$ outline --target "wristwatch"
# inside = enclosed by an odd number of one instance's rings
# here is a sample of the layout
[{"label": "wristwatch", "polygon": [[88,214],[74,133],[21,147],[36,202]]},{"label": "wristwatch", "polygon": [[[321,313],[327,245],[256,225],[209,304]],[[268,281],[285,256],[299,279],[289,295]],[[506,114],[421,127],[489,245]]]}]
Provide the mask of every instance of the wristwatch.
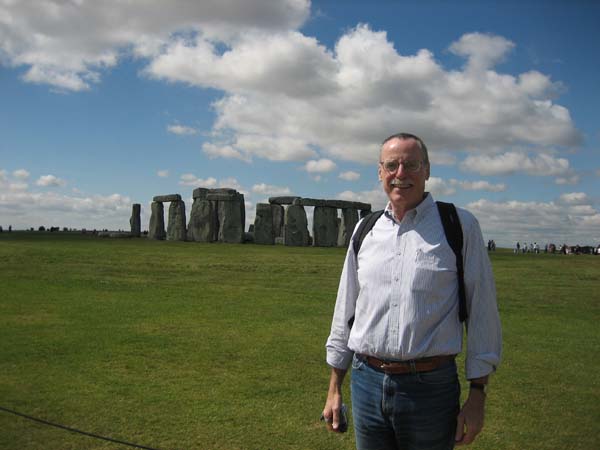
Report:
[{"label": "wristwatch", "polygon": [[472,382],[470,384],[470,388],[480,390],[485,396],[486,392],[486,384],[482,383]]}]

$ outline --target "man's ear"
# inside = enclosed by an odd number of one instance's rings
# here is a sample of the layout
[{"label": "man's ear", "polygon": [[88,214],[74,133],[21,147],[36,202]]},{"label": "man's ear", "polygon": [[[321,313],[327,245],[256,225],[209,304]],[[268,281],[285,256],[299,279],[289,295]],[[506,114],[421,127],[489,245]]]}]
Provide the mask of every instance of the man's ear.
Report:
[{"label": "man's ear", "polygon": [[428,180],[430,176],[430,164],[427,164],[425,167],[425,180]]}]

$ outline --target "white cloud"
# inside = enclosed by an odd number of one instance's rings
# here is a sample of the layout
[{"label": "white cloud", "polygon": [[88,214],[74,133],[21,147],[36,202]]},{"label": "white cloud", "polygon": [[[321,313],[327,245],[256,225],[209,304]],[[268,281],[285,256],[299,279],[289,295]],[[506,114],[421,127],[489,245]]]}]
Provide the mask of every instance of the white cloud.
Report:
[{"label": "white cloud", "polygon": [[23,180],[28,179],[30,175],[30,174],[27,170],[23,169],[18,169],[13,172],[13,176],[16,178]]},{"label": "white cloud", "polygon": [[521,152],[507,152],[499,155],[472,155],[467,157],[461,164],[461,168],[464,170],[478,173],[482,175],[504,175],[522,172],[532,175],[539,176],[551,176],[564,175],[569,173],[569,161],[564,158],[555,158],[554,156],[542,153],[542,154],[531,156]]},{"label": "white cloud", "polygon": [[214,177],[210,177],[206,179],[201,179],[197,177],[193,174],[187,173],[189,174],[182,174],[180,177],[179,185],[186,186],[191,186],[195,188],[200,187],[204,187],[209,188],[216,187],[218,181]]},{"label": "white cloud", "polygon": [[470,191],[479,191],[477,190],[492,192],[502,192],[506,190],[506,185],[503,183],[493,184],[483,180],[475,181],[460,181],[455,179],[451,179],[450,182],[452,185],[461,187],[462,189]]},{"label": "white cloud", "polygon": [[36,185],[43,187],[63,187],[66,185],[66,181],[57,177],[53,175],[45,175],[41,177],[36,181]]},{"label": "white cloud", "polygon": [[163,169],[165,170],[158,170],[157,172],[157,176],[163,178],[165,178],[169,176],[169,170]]},{"label": "white cloud", "polygon": [[278,186],[265,184],[264,182],[260,184],[255,184],[252,188],[252,192],[258,194],[268,196],[280,196],[291,195],[291,190],[287,187]]},{"label": "white cloud", "polygon": [[474,33],[470,33],[464,35],[457,41],[450,46],[450,51],[460,56],[467,58],[467,70],[479,72],[484,71],[491,68],[504,59],[509,51],[514,48],[515,44],[502,37],[489,34]]},{"label": "white cloud", "polygon": [[586,193],[580,192],[574,192],[570,193],[562,194],[559,198],[559,202],[568,204],[573,205],[580,205],[585,204],[591,202]]},{"label": "white cloud", "polygon": [[221,157],[229,159],[239,159],[250,163],[250,159],[239,151],[234,148],[230,145],[217,145],[210,143],[204,143],[202,147],[205,154],[210,158],[214,158]]},{"label": "white cloud", "polygon": [[360,179],[360,173],[352,171],[346,171],[339,174],[338,177],[344,180],[349,181],[355,181],[359,179]]},{"label": "white cloud", "polygon": [[435,166],[442,165],[446,165],[451,166],[456,164],[457,160],[456,155],[450,153],[446,151],[437,151],[433,152],[429,151],[428,154],[431,165]]},{"label": "white cloud", "polygon": [[441,178],[431,176],[426,182],[426,191],[431,192],[434,197],[445,197],[454,194],[456,190],[455,186],[451,183],[446,181]]},{"label": "white cloud", "polygon": [[8,187],[8,190],[11,191],[23,191],[28,189],[29,185],[26,183],[21,182],[18,182],[14,183],[10,183]]},{"label": "white cloud", "polygon": [[6,170],[0,170],[0,192],[12,193],[25,190],[28,188],[28,184],[25,182],[23,180],[22,174],[17,171],[13,172],[11,180],[11,178]]},{"label": "white cloud", "polygon": [[598,226],[600,213],[589,205],[563,205],[553,202],[529,202],[515,201],[497,202],[481,199],[466,206],[479,220],[486,239],[494,239],[506,246],[512,246],[516,241],[537,242],[542,244],[552,242],[556,244],[566,243],[572,245],[581,244],[595,245],[600,239],[600,234]]},{"label": "white cloud", "polygon": [[248,162],[257,157],[275,161],[305,161],[322,157],[372,163],[376,161],[380,139],[397,131],[398,124],[424,138],[437,164],[455,164],[451,155],[461,150],[486,155],[509,154],[525,148],[532,156],[527,158],[552,165],[545,170],[564,178],[561,157],[543,161],[548,149],[577,146],[582,141],[567,109],[554,102],[563,85],[540,72],[531,70],[515,75],[499,73],[494,66],[507,57],[516,44],[499,35],[468,33],[449,45],[451,51],[467,60],[463,70],[445,70],[427,48],[403,55],[388,38],[386,33],[361,24],[345,32],[331,49],[298,31],[311,12],[309,1],[232,0],[227,2],[173,2],[168,9],[155,0],[123,2],[113,0],[102,2],[44,2],[35,8],[28,2],[4,2],[0,8],[0,49],[9,65],[28,67],[25,79],[69,90],[88,89],[100,80],[103,69],[115,65],[130,53],[147,61],[144,76],[222,91],[223,96],[212,105],[216,116],[210,138],[201,148],[210,157],[236,158]]},{"label": "white cloud", "polygon": [[385,208],[386,204],[387,206],[388,198],[379,185],[373,189],[368,191],[353,192],[349,190],[339,193],[336,198],[343,200],[361,202],[371,204],[372,209],[373,211]]},{"label": "white cloud", "polygon": [[0,216],[9,218],[14,229],[28,229],[32,227],[37,229],[40,225],[94,229],[119,229],[128,230],[132,202],[130,198],[119,194],[108,195],[78,196],[61,195],[53,191],[35,193],[24,190],[9,192],[0,191]]},{"label": "white cloud", "polygon": [[580,177],[578,174],[574,174],[570,172],[568,176],[562,177],[557,177],[555,180],[555,184],[560,185],[574,185],[579,183],[580,181]]},{"label": "white cloud", "polygon": [[196,32],[201,31],[207,38],[229,40],[252,29],[276,30],[297,28],[308,18],[310,4],[306,0],[287,0],[275,2],[267,0],[245,0],[222,2],[203,2],[171,1],[167,9],[162,1],[148,0],[87,2],[77,1],[69,2],[48,0],[43,2],[1,2],[0,7],[0,50],[11,65],[29,67],[23,78],[29,82],[50,84],[60,89],[77,91],[89,89],[91,84],[99,81],[102,70],[115,65],[123,54],[130,51],[137,56],[150,57],[158,53],[172,34],[178,31]]},{"label": "white cloud", "polygon": [[180,135],[193,135],[197,134],[197,130],[195,128],[186,126],[179,125],[175,124],[176,125],[170,125],[167,127],[167,131],[173,134]]},{"label": "white cloud", "polygon": [[311,173],[325,173],[330,172],[336,169],[336,164],[332,161],[328,159],[321,159],[317,160],[310,160],[306,163],[304,167],[307,172]]},{"label": "white cloud", "polygon": [[247,194],[246,190],[245,190],[235,177],[229,177],[219,181],[218,185],[222,188],[229,188],[234,189],[243,194]]}]

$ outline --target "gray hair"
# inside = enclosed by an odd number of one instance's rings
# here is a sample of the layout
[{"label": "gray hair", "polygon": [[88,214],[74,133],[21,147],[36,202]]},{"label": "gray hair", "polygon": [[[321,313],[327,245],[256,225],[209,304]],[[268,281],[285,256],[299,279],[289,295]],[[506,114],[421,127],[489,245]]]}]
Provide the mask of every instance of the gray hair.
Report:
[{"label": "gray hair", "polygon": [[428,150],[425,144],[422,139],[415,135],[408,133],[399,133],[392,135],[385,139],[382,143],[382,147],[389,141],[393,139],[397,139],[404,140],[412,139],[416,141],[418,145],[422,152],[423,157],[423,161],[427,166],[429,165]]}]

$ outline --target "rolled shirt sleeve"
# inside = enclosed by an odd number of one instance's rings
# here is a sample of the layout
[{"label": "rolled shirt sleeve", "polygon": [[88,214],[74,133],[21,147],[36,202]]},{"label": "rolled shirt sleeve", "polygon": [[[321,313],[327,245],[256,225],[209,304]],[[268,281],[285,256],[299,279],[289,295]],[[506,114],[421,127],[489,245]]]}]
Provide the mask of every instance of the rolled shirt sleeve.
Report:
[{"label": "rolled shirt sleeve", "polygon": [[501,325],[497,305],[495,284],[491,265],[479,224],[476,218],[462,209],[461,219],[465,241],[463,249],[464,255],[464,271],[465,287],[469,316],[467,322],[467,349],[465,367],[467,380],[485,376],[493,372],[500,363],[502,348],[502,340]]},{"label": "rolled shirt sleeve", "polygon": [[359,287],[357,273],[357,263],[352,244],[349,246],[340,279],[330,334],[326,344],[326,361],[332,367],[346,370],[349,366],[353,356],[353,351],[348,348],[348,341],[351,330],[349,322],[354,315],[356,303],[359,291]]}]

